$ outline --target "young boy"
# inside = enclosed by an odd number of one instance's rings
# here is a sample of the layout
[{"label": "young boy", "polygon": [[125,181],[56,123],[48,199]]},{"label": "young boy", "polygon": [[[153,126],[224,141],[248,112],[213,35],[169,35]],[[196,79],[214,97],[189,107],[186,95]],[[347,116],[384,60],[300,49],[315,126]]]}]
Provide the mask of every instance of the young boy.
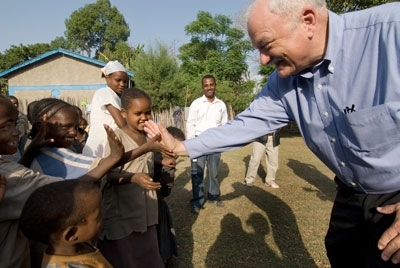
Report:
[{"label": "young boy", "polygon": [[[6,177],[7,189],[2,201],[0,203],[0,258],[1,268],[31,268],[30,259],[29,241],[19,232],[18,223],[22,208],[30,194],[36,189],[44,185],[58,181],[63,180],[63,178],[54,177],[42,175],[14,162],[5,160],[0,158],[0,173]],[[7,155],[13,154],[17,151],[18,145],[19,131],[16,127],[16,123],[18,118],[18,111],[8,98],[0,94],[0,155]],[[112,152],[107,158],[100,161],[99,165],[88,173],[80,177],[82,179],[99,179],[116,163],[120,160],[124,151],[123,146],[117,138],[111,128],[107,127],[106,129],[109,141],[112,145]],[[38,136],[39,138],[44,136],[44,129]],[[33,146],[38,141],[32,140]]]},{"label": "young boy", "polygon": [[42,262],[42,267],[73,267],[87,267],[110,268],[112,267],[100,252],[90,242],[96,238],[101,226],[101,192],[98,186],[93,182],[73,179],[52,183],[44,186],[34,191],[27,201],[22,211],[20,219],[20,228],[23,234],[32,240],[46,244],[47,246]]}]

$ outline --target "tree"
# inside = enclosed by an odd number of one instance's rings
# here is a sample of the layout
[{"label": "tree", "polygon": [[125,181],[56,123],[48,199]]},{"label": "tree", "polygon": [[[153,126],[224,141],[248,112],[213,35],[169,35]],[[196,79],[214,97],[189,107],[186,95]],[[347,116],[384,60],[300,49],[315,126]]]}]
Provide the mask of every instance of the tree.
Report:
[{"label": "tree", "polygon": [[168,49],[165,45],[158,43],[155,49],[151,47],[145,52],[138,54],[133,66],[134,78],[136,86],[146,91],[150,96],[152,100],[152,106],[154,111],[158,111],[171,108],[171,107],[176,105],[183,106],[185,94],[185,84],[176,59],[170,54]]},{"label": "tree", "polygon": [[[126,42],[121,41],[116,44],[114,52],[107,48],[102,52],[98,52],[99,55],[98,59],[107,62],[113,60],[118,60],[124,67],[125,65],[126,70],[131,71],[133,70],[138,56],[139,55],[144,52],[143,47],[144,49],[144,45],[139,45],[135,48],[131,46]],[[130,79],[134,81],[134,78],[130,78]]]},{"label": "tree", "polygon": [[120,14],[116,7],[111,7],[110,0],[99,0],[95,3],[86,5],[71,14],[70,18],[65,21],[66,28],[65,35],[68,42],[71,46],[71,48],[80,52],[85,52],[90,58],[93,50],[94,51],[97,58],[99,51],[103,51],[106,49],[114,50],[117,43],[121,41],[127,41],[130,34],[130,29],[121,13]]},{"label": "tree", "polygon": [[5,50],[4,54],[1,58],[0,65],[0,70],[5,70],[11,68],[11,67],[29,60],[52,49],[50,45],[45,43],[39,43],[35,44],[26,46],[21,44],[18,46],[13,45],[10,49]]},{"label": "tree", "polygon": [[245,36],[244,32],[239,29],[232,27],[232,20],[228,17],[224,15],[216,15],[213,17],[209,12],[201,11],[196,15],[198,19],[185,26],[186,35],[191,36],[190,43],[182,45],[179,49],[180,53],[179,57],[182,63],[181,68],[188,78],[188,101],[189,103],[201,95],[201,77],[205,74],[210,73],[216,77],[218,86],[218,96],[222,99],[236,111],[240,111],[244,109],[250,101],[252,97],[252,89],[254,82],[244,80],[244,77],[248,76],[248,66],[246,60],[247,55],[253,50],[250,41],[244,38]]},{"label": "tree", "polygon": [[327,0],[327,4],[329,9],[339,14],[363,9],[382,4],[390,2],[394,2],[395,1],[385,0],[353,0],[349,1],[337,0]]}]

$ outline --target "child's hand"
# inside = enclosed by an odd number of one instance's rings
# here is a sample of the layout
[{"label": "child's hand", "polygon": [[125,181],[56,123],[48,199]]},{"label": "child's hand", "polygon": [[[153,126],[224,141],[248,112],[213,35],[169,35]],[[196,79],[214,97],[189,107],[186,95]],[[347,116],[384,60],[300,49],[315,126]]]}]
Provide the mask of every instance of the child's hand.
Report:
[{"label": "child's hand", "polygon": [[147,175],[149,174],[141,173],[137,173],[132,176],[131,181],[132,183],[136,183],[137,184],[141,187],[148,190],[157,190],[161,188],[161,184],[158,182],[153,182],[152,178]]},{"label": "child's hand", "polygon": [[32,141],[29,146],[31,148],[35,150],[39,150],[41,148],[49,146],[54,142],[54,139],[52,138],[46,139],[47,131],[47,121],[48,119],[46,114],[45,114],[42,119],[40,127],[39,132],[32,140]]},{"label": "child's hand", "polygon": [[108,157],[107,158],[115,164],[116,163],[121,159],[124,153],[124,147],[120,140],[119,139],[115,134],[115,133],[111,127],[105,124],[104,123],[104,128],[107,134],[107,137],[110,149],[110,153]]},{"label": "child's hand", "polygon": [[4,196],[5,195],[7,182],[5,176],[1,174],[0,175],[0,203],[3,198]]},{"label": "child's hand", "polygon": [[175,158],[163,158],[161,162],[161,165],[164,166],[168,167],[173,168],[176,166],[176,162]]}]

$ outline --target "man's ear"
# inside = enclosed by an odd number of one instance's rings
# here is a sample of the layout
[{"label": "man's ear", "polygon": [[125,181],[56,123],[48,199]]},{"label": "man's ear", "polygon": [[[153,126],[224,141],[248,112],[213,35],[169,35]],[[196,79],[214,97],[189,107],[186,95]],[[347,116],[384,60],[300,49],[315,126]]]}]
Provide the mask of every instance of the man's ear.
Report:
[{"label": "man's ear", "polygon": [[310,7],[304,7],[302,11],[302,22],[308,34],[308,37],[311,38],[314,34],[315,30],[315,26],[317,22],[316,10],[314,8]]},{"label": "man's ear", "polygon": [[78,227],[76,226],[68,226],[63,232],[62,236],[63,240],[68,242],[69,241],[76,241],[78,238]]}]

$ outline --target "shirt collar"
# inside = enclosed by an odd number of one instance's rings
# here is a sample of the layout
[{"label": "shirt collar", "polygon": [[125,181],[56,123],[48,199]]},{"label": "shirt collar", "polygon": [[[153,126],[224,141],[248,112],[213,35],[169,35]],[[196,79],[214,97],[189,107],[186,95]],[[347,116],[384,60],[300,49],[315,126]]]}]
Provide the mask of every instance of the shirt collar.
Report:
[{"label": "shirt collar", "polygon": [[336,63],[336,58],[338,54],[341,47],[340,44],[342,44],[344,27],[344,22],[342,17],[336,14],[331,11],[328,11],[328,40],[325,54],[323,58],[319,63],[312,67],[306,69],[299,74],[301,76],[305,78],[311,78],[318,69],[326,67],[328,72],[333,73]]}]

